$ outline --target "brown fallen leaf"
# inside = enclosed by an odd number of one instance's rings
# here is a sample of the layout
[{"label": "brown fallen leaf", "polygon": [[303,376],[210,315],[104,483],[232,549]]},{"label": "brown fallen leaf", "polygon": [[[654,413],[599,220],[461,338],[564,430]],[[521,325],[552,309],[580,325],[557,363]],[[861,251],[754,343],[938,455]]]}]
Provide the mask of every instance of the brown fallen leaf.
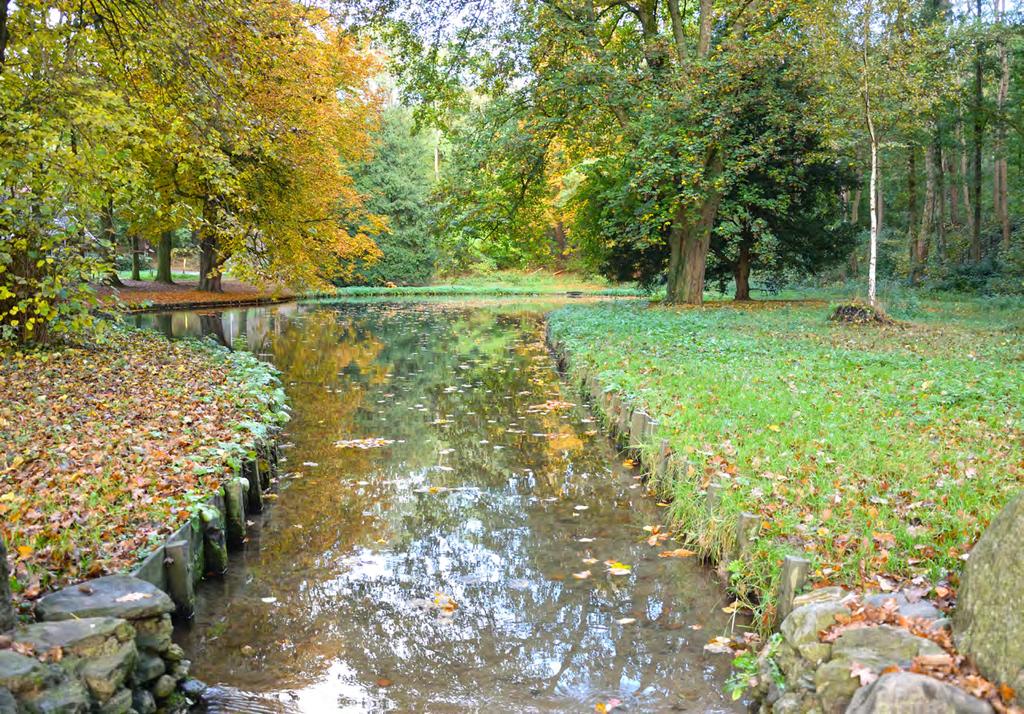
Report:
[{"label": "brown fallen leaf", "polygon": [[683,548],[679,548],[671,551],[664,551],[659,553],[659,557],[666,558],[681,558],[690,557],[696,555],[696,552]]}]

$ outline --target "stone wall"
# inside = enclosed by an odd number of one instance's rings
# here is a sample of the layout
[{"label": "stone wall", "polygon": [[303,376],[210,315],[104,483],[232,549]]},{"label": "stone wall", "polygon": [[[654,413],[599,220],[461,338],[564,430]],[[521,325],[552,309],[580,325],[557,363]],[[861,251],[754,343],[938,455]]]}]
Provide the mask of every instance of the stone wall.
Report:
[{"label": "stone wall", "polygon": [[179,646],[172,643],[173,616],[188,618],[194,614],[196,585],[205,577],[221,576],[229,566],[228,550],[243,547],[248,515],[263,510],[263,493],[275,483],[279,453],[275,442],[256,443],[237,473],[162,545],[148,555],[131,575],[113,575],[91,580],[45,595],[35,605],[36,623],[16,625],[10,605],[5,553],[0,541],[0,674],[0,714],[48,712],[120,714],[187,711],[200,697],[206,686],[188,676],[190,664]]}]

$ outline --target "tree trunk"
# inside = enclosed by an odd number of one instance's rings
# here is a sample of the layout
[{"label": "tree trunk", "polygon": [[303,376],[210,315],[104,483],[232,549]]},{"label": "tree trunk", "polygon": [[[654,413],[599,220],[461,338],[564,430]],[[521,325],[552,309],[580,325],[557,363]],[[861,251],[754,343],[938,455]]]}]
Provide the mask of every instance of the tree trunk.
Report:
[{"label": "tree trunk", "polygon": [[[998,122],[995,142],[994,189],[994,200],[996,216],[1001,228],[1001,247],[1004,252],[1010,245],[1010,228],[1008,208],[1008,200],[1006,142],[1006,126],[1004,114],[1008,94],[1010,78],[1010,66],[1006,43],[1000,34],[998,49],[1001,72],[997,95],[997,104]],[[1004,18],[1005,8],[1005,0],[995,0],[996,22],[1001,24]]]},{"label": "tree trunk", "polygon": [[869,302],[873,308],[877,303],[877,288],[876,284],[878,235],[880,224],[880,206],[878,186],[879,170],[878,152],[879,142],[874,123],[870,97],[868,52],[870,37],[870,23],[872,11],[872,1],[868,0],[864,10],[863,65],[862,88],[865,116],[870,142],[870,161],[870,238],[868,292]]},{"label": "tree trunk", "polygon": [[703,299],[706,265],[710,244],[710,236],[721,199],[719,191],[713,187],[723,168],[720,152],[715,147],[706,161],[704,183],[708,188],[704,198],[696,210],[681,204],[676,210],[669,235],[670,251],[666,300],[670,303],[702,305]]},{"label": "tree trunk", "polygon": [[7,21],[9,12],[8,7],[11,0],[0,0],[0,72],[2,72],[6,56],[6,49],[9,39],[8,23]]},{"label": "tree trunk", "polygon": [[216,248],[216,238],[211,233],[211,229],[205,225],[200,231],[200,253],[199,280],[198,289],[201,291],[214,292],[218,293],[223,292],[222,277],[220,270],[220,262]]},{"label": "tree trunk", "polygon": [[960,180],[963,211],[969,236],[973,236],[974,230],[974,214],[972,207],[970,185],[970,159],[966,140],[962,126],[958,125],[958,137],[960,145]]},{"label": "tree trunk", "polygon": [[948,175],[953,179],[948,184],[949,221],[952,226],[959,226],[961,222],[959,210],[959,196],[955,172],[954,163],[951,156],[947,152],[943,152],[943,177]]},{"label": "tree trunk", "polygon": [[[970,248],[971,259],[977,262],[981,260],[982,250],[980,231],[981,225],[982,158],[983,142],[982,106],[983,100],[983,67],[982,46],[979,38],[976,47],[976,54],[974,72],[973,152],[973,175],[971,184],[973,219]],[[981,24],[982,0],[976,0],[977,24]]]},{"label": "tree trunk", "polygon": [[751,255],[750,244],[745,240],[740,243],[738,258],[734,268],[735,290],[734,300],[739,301],[746,301],[750,300],[750,291],[749,280],[751,269]]},{"label": "tree trunk", "polygon": [[140,281],[141,277],[140,254],[142,250],[141,241],[137,235],[131,238],[132,260],[131,279],[135,281]]},{"label": "tree trunk", "polygon": [[172,242],[173,232],[168,230],[161,233],[158,245],[157,254],[157,270],[155,280],[157,282],[167,284],[173,284],[171,264]]},{"label": "tree trunk", "polygon": [[853,225],[859,225],[859,211],[862,194],[862,190],[859,186],[854,193],[851,205],[850,218],[850,223]]},{"label": "tree trunk", "polygon": [[115,263],[117,255],[116,234],[113,218],[113,203],[110,199],[107,204],[102,210],[100,216],[101,230],[104,243],[101,244],[102,250],[110,262],[110,267],[105,280],[106,284],[118,288],[125,287],[117,272]]},{"label": "tree trunk", "polygon": [[929,241],[935,224],[936,202],[936,156],[934,144],[929,144],[926,148],[925,156],[926,170],[926,185],[925,200],[919,230],[914,244],[913,259],[913,265],[911,275],[911,284],[917,285],[925,269],[929,252]]},{"label": "tree trunk", "polygon": [[907,223],[908,227],[908,241],[909,269],[911,282],[914,283],[915,277],[916,238],[918,233],[920,221],[917,198],[916,150],[916,146],[910,145],[908,149],[907,179],[908,207]]},{"label": "tree trunk", "polygon": [[935,189],[936,211],[935,221],[936,249],[939,261],[944,262],[946,247],[946,208],[945,204],[946,196],[944,168],[945,160],[940,133],[937,129],[933,141],[933,160],[935,164]]}]

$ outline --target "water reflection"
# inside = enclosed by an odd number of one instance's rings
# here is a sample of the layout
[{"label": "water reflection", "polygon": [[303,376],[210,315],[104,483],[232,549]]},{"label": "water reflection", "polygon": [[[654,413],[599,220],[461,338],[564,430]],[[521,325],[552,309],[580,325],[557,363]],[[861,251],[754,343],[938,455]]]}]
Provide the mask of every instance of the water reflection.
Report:
[{"label": "water reflection", "polygon": [[[279,498],[251,532],[252,545],[234,562],[228,578],[202,586],[199,620],[177,635],[192,659],[195,676],[221,686],[221,711],[593,711],[596,703],[617,698],[630,711],[727,711],[731,707],[718,692],[728,661],[701,653],[704,642],[727,627],[721,591],[694,562],[662,559],[643,540],[643,525],[659,522],[660,512],[629,472],[623,470],[584,410],[569,407],[541,340],[538,310],[422,303],[378,303],[338,306],[278,306],[207,315],[150,316],[146,320],[170,334],[206,334],[265,355],[280,367],[295,412]],[[375,448],[341,448],[335,444],[375,438],[391,442]],[[606,559],[632,565],[629,575],[607,574]]]}]

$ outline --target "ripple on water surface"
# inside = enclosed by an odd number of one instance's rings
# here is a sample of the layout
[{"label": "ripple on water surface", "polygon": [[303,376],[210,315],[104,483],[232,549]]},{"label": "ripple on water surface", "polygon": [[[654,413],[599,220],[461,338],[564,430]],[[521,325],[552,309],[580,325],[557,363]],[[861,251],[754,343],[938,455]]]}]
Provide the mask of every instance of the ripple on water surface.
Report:
[{"label": "ripple on water surface", "polygon": [[[282,307],[234,311],[193,323],[262,354],[279,366],[294,410],[278,497],[264,516],[253,519],[249,548],[236,556],[226,579],[202,584],[196,622],[176,635],[191,657],[195,676],[216,685],[209,708],[222,712],[424,711],[593,711],[597,703],[617,703],[620,711],[740,711],[720,693],[729,658],[702,653],[704,642],[730,627],[722,590],[695,561],[657,557],[677,544],[647,545],[643,526],[662,522],[663,513],[612,451],[589,416],[562,387],[542,340],[540,311],[513,307],[425,303],[370,303],[361,305]],[[179,315],[160,319],[166,329],[189,319]]]}]

